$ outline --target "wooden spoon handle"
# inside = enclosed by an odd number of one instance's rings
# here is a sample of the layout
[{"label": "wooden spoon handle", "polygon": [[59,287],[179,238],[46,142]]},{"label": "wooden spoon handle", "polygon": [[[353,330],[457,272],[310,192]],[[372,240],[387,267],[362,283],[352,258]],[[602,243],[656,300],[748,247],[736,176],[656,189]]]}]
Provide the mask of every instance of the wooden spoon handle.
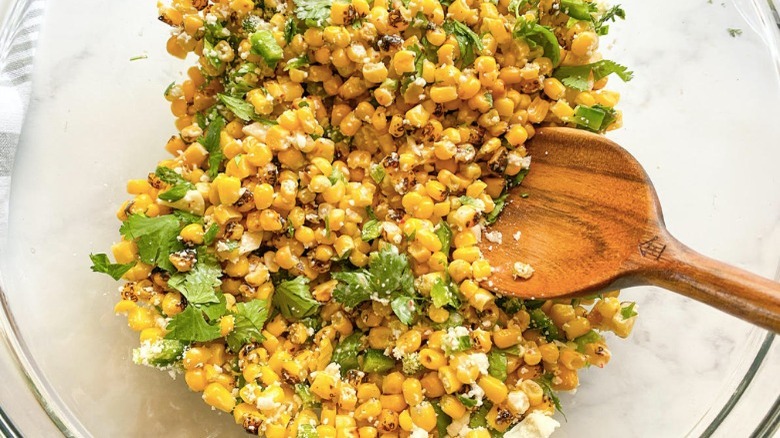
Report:
[{"label": "wooden spoon handle", "polygon": [[710,305],[728,313],[774,332],[780,333],[780,284],[762,277],[704,256],[690,249],[672,237],[668,235],[664,237],[664,248],[659,253],[657,245],[654,253],[645,252],[642,257],[644,269],[640,269],[640,276],[652,284],[684,295]]}]

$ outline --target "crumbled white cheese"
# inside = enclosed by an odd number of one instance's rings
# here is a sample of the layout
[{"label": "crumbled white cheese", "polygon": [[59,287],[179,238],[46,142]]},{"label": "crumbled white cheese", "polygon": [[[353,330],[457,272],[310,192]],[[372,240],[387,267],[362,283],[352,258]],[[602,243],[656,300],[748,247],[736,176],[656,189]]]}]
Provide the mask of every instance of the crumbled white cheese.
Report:
[{"label": "crumbled white cheese", "polygon": [[409,438],[427,438],[429,437],[429,433],[425,430],[421,428],[420,428],[415,425],[412,429],[411,434],[410,432]]},{"label": "crumbled white cheese", "polygon": [[[265,142],[267,132],[269,128],[268,124],[264,124],[256,122],[246,126],[242,129],[243,133],[254,137],[261,142]],[[274,100],[271,95],[269,100]]]},{"label": "crumbled white cheese", "polygon": [[556,420],[538,411],[534,411],[529,414],[519,423],[505,433],[503,438],[548,438],[560,425]]},{"label": "crumbled white cheese", "polygon": [[521,168],[524,169],[528,169],[530,168],[531,160],[531,156],[526,156],[521,159]]},{"label": "crumbled white cheese", "polygon": [[255,404],[258,409],[263,410],[274,410],[278,409],[281,405],[280,403],[273,400],[272,396],[268,395],[262,395],[256,398]]},{"label": "crumbled white cheese", "polygon": [[446,350],[452,351],[458,349],[460,345],[459,338],[469,336],[469,331],[466,327],[460,326],[449,328],[442,338],[442,343]]},{"label": "crumbled white cheese", "polygon": [[476,365],[480,373],[484,375],[488,375],[489,363],[488,356],[484,353],[473,353],[468,356],[468,361],[472,364]]},{"label": "crumbled white cheese", "polygon": [[474,383],[470,385],[471,389],[464,395],[468,398],[477,401],[476,406],[482,406],[484,397],[485,397],[485,392],[478,384]]},{"label": "crumbled white cheese", "polygon": [[513,238],[517,241],[519,241],[522,234],[521,231],[517,231],[513,234]]},{"label": "crumbled white cheese", "polygon": [[257,249],[261,246],[262,242],[263,232],[245,232],[241,238],[239,249],[239,254],[242,255],[253,251]]},{"label": "crumbled white cheese", "polygon": [[470,229],[475,236],[476,238],[477,243],[480,243],[482,239],[482,224],[478,224],[474,226],[470,228]]},{"label": "crumbled white cheese", "polygon": [[522,391],[513,391],[509,393],[507,398],[509,407],[517,414],[522,415],[527,411],[530,406],[530,402],[528,396]]},{"label": "crumbled white cheese", "polygon": [[503,239],[502,233],[499,231],[491,231],[485,233],[485,238],[489,241],[494,243],[501,244]]},{"label": "crumbled white cheese", "polygon": [[470,420],[470,415],[471,414],[467,413],[459,419],[454,419],[448,427],[447,425],[447,432],[448,436],[453,437],[464,437],[467,433],[471,431],[468,425]]},{"label": "crumbled white cheese", "polygon": [[529,279],[533,275],[534,271],[533,267],[528,264],[520,262],[515,262],[513,266],[513,276],[516,280],[518,278]]}]

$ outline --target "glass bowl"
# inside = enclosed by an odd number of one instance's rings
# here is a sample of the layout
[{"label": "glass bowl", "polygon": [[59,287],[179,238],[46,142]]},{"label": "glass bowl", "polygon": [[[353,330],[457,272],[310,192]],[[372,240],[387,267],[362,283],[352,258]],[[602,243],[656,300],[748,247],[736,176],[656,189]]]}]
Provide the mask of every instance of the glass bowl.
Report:
[{"label": "glass bowl", "polygon": [[[111,310],[118,297],[116,283],[90,272],[88,253],[105,251],[118,236],[115,210],[125,198],[125,180],[144,176],[164,154],[163,145],[175,129],[162,90],[190,64],[171,59],[164,51],[167,29],[157,21],[154,1],[110,2],[75,0],[48,3],[36,58],[32,98],[13,168],[10,201],[0,243],[4,345],[0,363],[4,384],[0,386],[0,426],[7,435],[47,436],[58,433],[76,436],[244,436],[229,415],[213,413],[180,379],[174,381],[165,373],[131,364],[129,355],[138,339]],[[612,34],[601,46],[607,57],[632,67],[637,77],[627,85],[611,83],[623,93],[624,128],[609,135],[630,150],[645,167],[656,185],[670,231],[701,252],[769,277],[775,276],[780,258],[780,151],[777,109],[780,103],[778,14],[772,4],[761,0],[663,1],[626,3],[628,19],[612,26]],[[607,368],[584,370],[578,394],[562,397],[566,417],[556,437],[592,437],[773,436],[780,417],[780,350],[769,333],[695,302],[657,288],[634,288],[623,293],[640,304],[640,318],[628,340],[608,339],[614,356]]]}]

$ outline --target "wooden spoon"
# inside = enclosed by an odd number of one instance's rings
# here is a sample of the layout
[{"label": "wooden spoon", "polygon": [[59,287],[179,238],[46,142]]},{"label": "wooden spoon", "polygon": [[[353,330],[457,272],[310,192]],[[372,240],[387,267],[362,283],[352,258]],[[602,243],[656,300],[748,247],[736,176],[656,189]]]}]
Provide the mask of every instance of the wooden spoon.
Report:
[{"label": "wooden spoon", "polygon": [[[705,303],[774,332],[780,332],[780,284],[698,254],[673,238],[665,228],[661,208],[652,184],[642,167],[627,151],[605,137],[570,128],[542,128],[526,145],[533,162],[520,188],[514,189],[500,218],[488,231],[501,231],[503,244],[496,244],[483,237],[479,245],[484,255],[494,268],[492,276],[481,284],[487,289],[506,295],[540,299],[581,296],[638,285],[657,285]],[[535,271],[529,279],[515,278],[513,271],[515,262],[528,263]],[[518,231],[522,233],[517,243],[514,238]]]}]

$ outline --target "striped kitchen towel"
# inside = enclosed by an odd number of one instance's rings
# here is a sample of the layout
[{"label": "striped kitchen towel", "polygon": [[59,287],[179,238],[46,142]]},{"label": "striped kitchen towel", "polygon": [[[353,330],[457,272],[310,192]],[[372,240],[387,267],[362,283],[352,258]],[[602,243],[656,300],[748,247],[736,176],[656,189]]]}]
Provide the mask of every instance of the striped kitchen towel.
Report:
[{"label": "striped kitchen towel", "polygon": [[4,230],[7,220],[10,179],[14,158],[31,92],[31,80],[33,69],[33,56],[43,18],[45,0],[11,0],[12,4],[0,29],[0,224]]}]

